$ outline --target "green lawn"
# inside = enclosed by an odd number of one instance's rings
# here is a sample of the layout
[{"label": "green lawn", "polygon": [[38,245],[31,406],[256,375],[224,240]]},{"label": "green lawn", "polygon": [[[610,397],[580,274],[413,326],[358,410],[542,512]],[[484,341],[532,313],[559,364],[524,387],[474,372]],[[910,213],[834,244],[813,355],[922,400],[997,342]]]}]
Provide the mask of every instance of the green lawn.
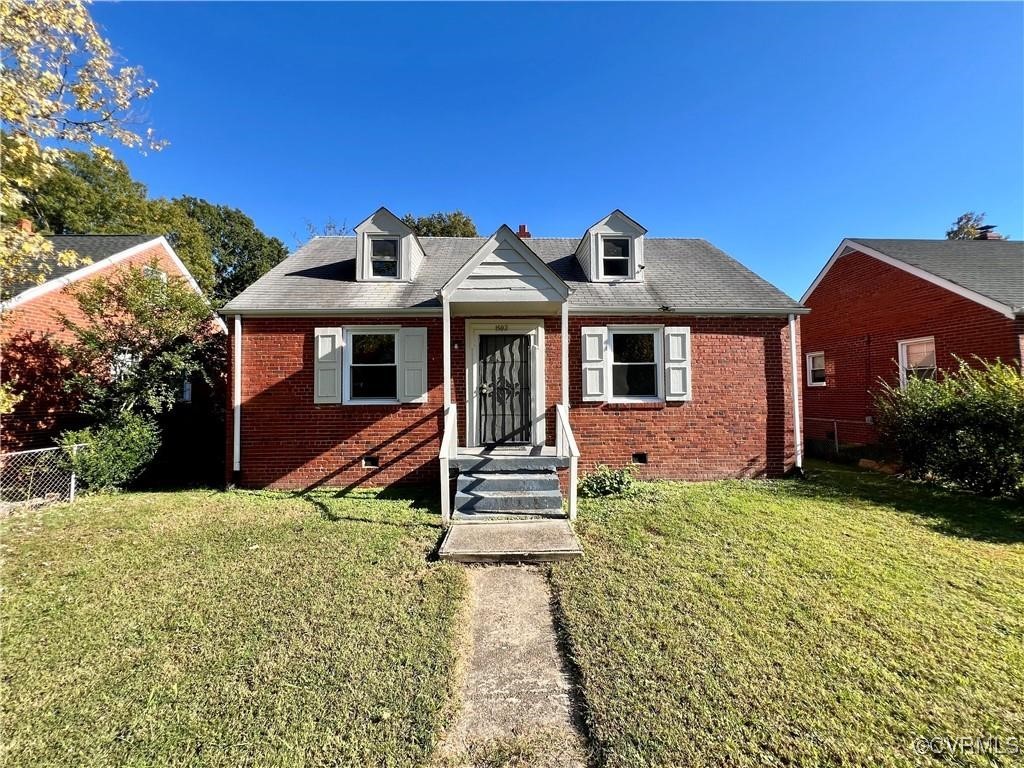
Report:
[{"label": "green lawn", "polygon": [[916,756],[911,745],[915,736],[944,737],[1016,736],[1024,746],[1024,511],[1014,505],[943,493],[882,476],[817,464],[806,481],[643,485],[637,498],[581,502],[579,527],[586,551],[582,560],[554,567],[552,576],[569,646],[580,674],[590,735],[603,764],[610,766],[854,766],[948,764],[1010,765],[1024,763],[1024,753],[984,759],[970,753],[933,759]]},{"label": "green lawn", "polygon": [[455,705],[452,685],[456,625],[467,587],[461,570],[426,560],[439,536],[437,511],[405,499],[319,495],[305,499],[276,494],[194,492],[103,496],[39,512],[23,513],[0,524],[3,558],[1,763],[13,766],[45,765],[325,765],[400,766],[422,764]]}]

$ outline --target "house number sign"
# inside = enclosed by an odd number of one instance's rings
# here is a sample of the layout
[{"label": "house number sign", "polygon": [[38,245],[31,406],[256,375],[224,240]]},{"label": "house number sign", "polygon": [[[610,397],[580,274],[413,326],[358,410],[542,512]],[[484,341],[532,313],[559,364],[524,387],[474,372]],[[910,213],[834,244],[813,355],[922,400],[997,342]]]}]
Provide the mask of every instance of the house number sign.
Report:
[{"label": "house number sign", "polygon": [[508,325],[506,324],[496,324],[493,329],[497,332],[507,331],[508,329]]}]

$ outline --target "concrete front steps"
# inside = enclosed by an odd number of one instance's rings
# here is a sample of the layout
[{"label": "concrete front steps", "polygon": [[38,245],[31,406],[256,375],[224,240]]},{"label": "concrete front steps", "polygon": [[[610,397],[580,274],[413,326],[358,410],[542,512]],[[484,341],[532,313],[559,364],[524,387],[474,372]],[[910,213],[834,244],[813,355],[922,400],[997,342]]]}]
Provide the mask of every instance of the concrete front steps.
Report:
[{"label": "concrete front steps", "polygon": [[555,456],[511,451],[505,453],[492,452],[462,455],[451,462],[459,470],[453,502],[452,524],[446,533],[439,552],[440,558],[462,562],[548,562],[581,556],[582,549],[563,509],[557,469],[564,462]]}]

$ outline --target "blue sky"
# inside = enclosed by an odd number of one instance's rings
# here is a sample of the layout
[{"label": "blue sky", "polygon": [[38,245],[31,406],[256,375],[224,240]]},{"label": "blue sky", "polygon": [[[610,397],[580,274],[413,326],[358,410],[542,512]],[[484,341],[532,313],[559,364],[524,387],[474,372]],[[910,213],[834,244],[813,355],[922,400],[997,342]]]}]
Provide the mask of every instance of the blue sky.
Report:
[{"label": "blue sky", "polygon": [[798,298],[843,236],[938,237],[963,210],[979,210],[1014,239],[1024,238],[1024,4],[978,4],[378,4],[100,3],[92,13],[124,57],[160,82],[144,117],[171,146],[157,155],[120,154],[155,196],[194,195],[244,209],[263,230],[294,246],[308,221],[356,223],[383,203],[400,215],[462,208],[486,235],[502,224],[527,223],[535,236],[574,236],[618,206],[658,236],[704,237]]}]

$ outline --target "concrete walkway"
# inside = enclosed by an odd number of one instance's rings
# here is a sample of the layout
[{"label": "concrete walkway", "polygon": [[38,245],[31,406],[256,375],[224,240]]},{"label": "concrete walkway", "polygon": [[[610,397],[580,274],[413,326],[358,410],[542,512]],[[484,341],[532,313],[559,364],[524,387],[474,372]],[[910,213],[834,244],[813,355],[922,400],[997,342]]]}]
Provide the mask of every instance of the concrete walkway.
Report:
[{"label": "concrete walkway", "polygon": [[551,610],[551,593],[542,569],[527,566],[476,566],[467,568],[471,597],[471,648],[463,649],[466,661],[462,708],[442,747],[445,765],[469,765],[489,763],[498,755],[515,757],[508,764],[537,766],[541,768],[573,768],[586,766],[584,743],[573,721],[574,713],[571,682],[557,645]]}]

